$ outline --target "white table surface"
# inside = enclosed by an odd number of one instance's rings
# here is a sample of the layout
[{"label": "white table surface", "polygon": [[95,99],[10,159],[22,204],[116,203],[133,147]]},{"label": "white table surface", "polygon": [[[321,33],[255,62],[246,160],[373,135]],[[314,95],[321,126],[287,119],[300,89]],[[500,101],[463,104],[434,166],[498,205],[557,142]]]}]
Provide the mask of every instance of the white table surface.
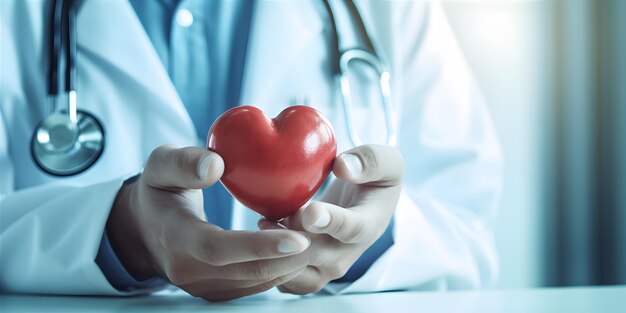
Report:
[{"label": "white table surface", "polygon": [[44,296],[0,295],[0,313],[23,312],[202,312],[295,312],[299,313],[316,312],[335,312],[339,313],[358,312],[502,312],[626,312],[626,286],[609,287],[559,288],[521,290],[498,290],[451,292],[394,292],[371,294],[332,296],[319,296],[287,300],[273,300],[262,297],[251,297],[223,303],[209,303],[182,293],[122,298],[116,297],[66,297]]}]

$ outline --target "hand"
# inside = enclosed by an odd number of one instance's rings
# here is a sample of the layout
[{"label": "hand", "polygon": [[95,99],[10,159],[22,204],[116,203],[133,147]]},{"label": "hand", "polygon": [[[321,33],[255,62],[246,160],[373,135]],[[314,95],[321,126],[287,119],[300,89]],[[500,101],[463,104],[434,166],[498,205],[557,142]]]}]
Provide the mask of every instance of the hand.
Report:
[{"label": "hand", "polygon": [[384,233],[393,215],[400,195],[403,172],[403,162],[399,151],[389,146],[373,145],[364,145],[345,152],[337,157],[334,163],[333,172],[338,179],[332,182],[320,199],[311,203],[278,225],[262,218],[258,225],[262,229],[280,229],[285,227],[310,233],[311,245],[307,251],[310,261],[306,269],[294,278],[279,286],[280,291],[296,294],[304,294],[318,292],[330,281],[342,277],[362,254],[370,246]]},{"label": "hand", "polygon": [[114,249],[127,269],[138,279],[161,276],[191,294],[211,301],[226,300],[262,292],[292,279],[304,271],[308,262],[308,256],[302,253],[309,245],[309,240],[299,232],[288,230],[277,230],[250,232],[238,231],[226,231],[205,221],[201,188],[207,188],[217,181],[223,173],[224,165],[222,158],[215,153],[199,148],[175,148],[171,146],[162,146],[153,151],[139,180],[124,185],[118,194],[107,223],[107,233]]}]

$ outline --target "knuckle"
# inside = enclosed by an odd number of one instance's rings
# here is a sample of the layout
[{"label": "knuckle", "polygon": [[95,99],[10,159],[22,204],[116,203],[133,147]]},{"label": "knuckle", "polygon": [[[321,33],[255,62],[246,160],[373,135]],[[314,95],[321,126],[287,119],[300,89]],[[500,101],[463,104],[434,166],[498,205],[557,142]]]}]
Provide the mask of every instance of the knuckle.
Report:
[{"label": "knuckle", "polygon": [[175,153],[173,156],[173,164],[169,165],[174,167],[177,172],[183,172],[186,167],[186,164],[188,164],[189,160],[188,154],[183,152],[185,151],[180,151],[179,153]]},{"label": "knuckle", "polygon": [[207,241],[201,245],[202,250],[203,248],[202,254],[204,261],[205,262],[210,265],[217,266],[222,266],[226,265],[226,264],[221,256],[220,251],[217,250],[211,242]]},{"label": "knuckle", "polygon": [[327,261],[328,257],[325,253],[321,252],[317,252],[319,253],[312,253],[309,261],[310,265],[315,266],[321,266]]},{"label": "knuckle", "polygon": [[346,227],[344,228],[343,241],[347,243],[357,243],[362,241],[364,236],[364,227],[363,223],[358,222],[360,223],[355,223],[350,226],[351,227]]},{"label": "knuckle", "polygon": [[170,149],[172,147],[169,145],[163,145],[159,146],[153,150],[150,156],[150,158],[158,158],[162,156],[165,152],[166,151]]},{"label": "knuckle", "polygon": [[343,214],[332,214],[331,217],[331,222],[328,228],[329,233],[340,234],[344,233],[345,231],[346,224],[345,217]]},{"label": "knuckle", "polygon": [[169,167],[171,165],[165,163],[172,162],[171,158],[176,158],[177,154],[172,154],[173,151],[179,147],[172,145],[161,145],[152,151],[146,163],[144,171],[142,175],[146,178],[148,182],[155,182],[158,184],[164,177],[163,169],[165,165]]},{"label": "knuckle", "polygon": [[326,273],[329,277],[332,280],[340,278],[344,276],[348,270],[342,262],[339,262],[334,264],[326,269]]},{"label": "knuckle", "polygon": [[155,149],[152,152],[148,158],[142,176],[146,178],[150,181],[154,179],[155,174],[154,176],[153,169],[159,168],[159,162],[160,164],[163,157],[164,152],[162,151],[165,149],[164,146],[160,146]]},{"label": "knuckle", "polygon": [[272,263],[266,262],[252,262],[248,268],[249,275],[254,279],[263,280],[270,280],[275,278],[275,271],[273,268]]},{"label": "knuckle", "polygon": [[305,293],[317,293],[321,291],[326,285],[325,281],[317,280],[311,284],[306,290],[307,292]]},{"label": "knuckle", "polygon": [[369,144],[362,146],[360,153],[361,159],[364,164],[364,168],[367,170],[369,168],[376,168],[378,167],[381,160],[380,159],[379,154],[377,148],[377,146]]},{"label": "knuckle", "polygon": [[[352,222],[348,223],[348,218],[343,214],[335,214],[333,217],[336,223],[332,223],[330,232],[336,234],[337,239],[343,242],[348,243],[354,243],[359,242],[363,239],[365,232],[365,228],[361,220],[356,220]],[[355,215],[353,219],[357,218]]]},{"label": "knuckle", "polygon": [[161,145],[153,150],[148,159],[147,165],[155,165],[156,162],[162,161],[165,156],[169,151],[173,149],[173,145]]}]

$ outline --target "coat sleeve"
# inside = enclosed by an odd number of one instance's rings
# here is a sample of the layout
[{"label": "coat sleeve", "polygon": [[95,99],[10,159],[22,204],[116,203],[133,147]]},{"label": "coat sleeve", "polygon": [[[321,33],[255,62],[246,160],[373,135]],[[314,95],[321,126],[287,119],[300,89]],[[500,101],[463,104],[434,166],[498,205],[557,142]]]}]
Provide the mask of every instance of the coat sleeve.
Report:
[{"label": "coat sleeve", "polygon": [[122,182],[122,179],[84,187],[56,185],[48,184],[13,192],[7,188],[12,180],[12,171],[11,162],[6,149],[6,138],[3,124],[0,130],[0,161],[2,165],[2,192],[0,199],[0,292],[22,292],[52,294],[117,294],[116,290],[112,288],[95,262],[95,258],[112,202]]},{"label": "coat sleeve", "polygon": [[14,176],[12,163],[8,149],[6,129],[1,110],[0,112],[0,239],[0,293],[13,292],[52,294],[79,294],[84,295],[105,294],[109,295],[124,294],[113,288],[95,261],[111,206],[124,179],[120,178],[101,183],[84,186],[74,185],[64,185],[49,183],[34,187],[13,191]]},{"label": "coat sleeve", "polygon": [[[167,136],[151,136],[161,142],[148,143],[149,139],[142,140],[143,144],[133,151],[123,151],[136,137],[128,136],[128,140],[115,140],[117,147],[110,145],[94,168],[82,174],[62,179],[52,179],[38,171],[30,161],[28,141],[35,125],[47,112],[49,103],[45,101],[45,80],[48,61],[45,46],[46,23],[50,7],[50,1],[0,1],[0,231],[0,293],[11,292],[54,294],[126,294],[150,290],[142,284],[127,284],[126,292],[119,292],[109,282],[118,282],[123,270],[116,262],[112,249],[108,248],[103,233],[113,201],[124,179],[140,170],[147,153],[156,146],[164,142],[180,142],[179,138]],[[123,160],[110,158],[121,151],[126,153]],[[115,131],[108,128],[108,138],[115,138]],[[105,111],[101,111],[100,118],[109,114]],[[116,110],[116,115],[126,115]],[[165,134],[176,134],[167,130]],[[114,102],[106,104],[112,106]]]},{"label": "coat sleeve", "polygon": [[399,148],[405,159],[405,180],[401,197],[395,214],[394,243],[369,269],[361,278],[352,283],[329,286],[331,292],[359,292],[424,289],[429,290],[476,288],[491,285],[497,276],[497,259],[492,235],[495,213],[501,187],[502,165],[501,154],[487,108],[443,13],[441,6],[436,2],[396,2],[370,1],[367,12],[388,13],[387,17],[376,19],[369,17],[384,54],[391,62],[394,98],[399,122]]}]

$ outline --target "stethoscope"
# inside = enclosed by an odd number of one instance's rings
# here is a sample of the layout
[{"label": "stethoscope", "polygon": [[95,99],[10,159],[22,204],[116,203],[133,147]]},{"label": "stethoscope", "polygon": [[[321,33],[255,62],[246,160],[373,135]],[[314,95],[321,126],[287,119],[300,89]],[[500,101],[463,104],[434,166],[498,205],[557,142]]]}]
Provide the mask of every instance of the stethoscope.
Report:
[{"label": "stethoscope", "polygon": [[361,63],[375,71],[379,79],[378,84],[382,102],[386,131],[386,145],[396,146],[397,138],[395,121],[392,114],[393,110],[390,83],[391,76],[380,56],[376,51],[365,25],[353,1],[349,0],[324,0],[323,2],[329,16],[331,25],[335,32],[331,34],[331,42],[333,54],[330,59],[336,61],[332,63],[334,73],[340,89],[345,121],[350,141],[354,147],[364,144],[361,139],[353,121],[351,87],[349,78],[350,64]]},{"label": "stethoscope", "polygon": [[[96,117],[85,111],[77,109],[75,84],[76,72],[76,0],[52,0],[52,9],[49,63],[48,94],[52,100],[53,112],[43,119],[35,128],[32,139],[31,150],[34,161],[44,171],[55,176],[68,176],[77,174],[91,167],[101,156],[105,143],[105,134],[102,126]],[[331,57],[333,69],[340,90],[345,122],[352,145],[358,146],[363,144],[353,121],[351,86],[348,73],[353,64],[360,63],[373,69],[377,74],[384,115],[387,139],[386,144],[395,146],[397,138],[392,105],[390,85],[390,75],[376,51],[368,34],[364,23],[354,3],[349,0],[323,0],[334,32],[331,36],[332,53]],[[59,74],[64,61],[65,68],[64,91],[61,93]],[[60,109],[64,99],[66,103],[65,110]]]},{"label": "stethoscope", "polygon": [[[48,95],[51,99],[53,112],[43,119],[35,128],[31,142],[31,153],[35,162],[43,171],[56,176],[68,176],[77,174],[91,167],[99,158],[104,148],[105,137],[102,125],[95,116],[82,110],[77,109],[75,84],[76,76],[76,6],[74,0],[52,0],[52,7],[50,45],[48,83]],[[64,88],[61,92],[60,69],[65,61],[64,82]]]}]

